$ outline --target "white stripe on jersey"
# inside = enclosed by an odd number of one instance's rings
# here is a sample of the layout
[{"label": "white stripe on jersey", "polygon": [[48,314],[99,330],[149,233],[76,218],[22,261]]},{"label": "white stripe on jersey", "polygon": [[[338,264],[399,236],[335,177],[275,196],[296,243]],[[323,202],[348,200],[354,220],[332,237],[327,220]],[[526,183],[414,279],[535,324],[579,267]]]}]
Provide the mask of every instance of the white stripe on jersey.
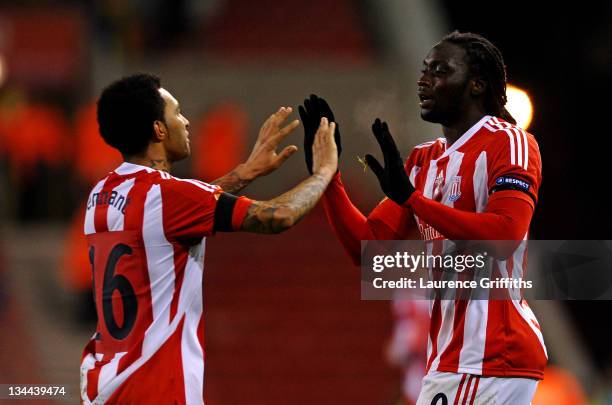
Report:
[{"label": "white stripe on jersey", "polygon": [[[92,403],[96,405],[99,404],[103,404],[114,392],[121,384],[151,358],[155,353],[155,351],[145,351],[143,346],[142,356],[131,364],[121,373],[114,378],[104,389],[99,391],[98,396]],[[176,330],[179,323],[179,320],[183,318],[177,315],[170,324],[165,328],[161,328],[158,334],[151,334],[149,329],[147,332],[151,340],[155,340],[159,348]],[[145,342],[147,338],[145,334]]]},{"label": "white stripe on jersey", "polygon": [[492,122],[488,122],[483,125],[485,128],[492,132],[497,132],[499,129],[490,125],[491,123]]},{"label": "white stripe on jersey", "polygon": [[486,151],[482,151],[476,161],[473,178],[473,183],[475,206],[477,213],[483,212],[488,200],[489,191],[488,188],[487,152]]},{"label": "white stripe on jersey", "polygon": [[[145,246],[150,285],[152,309],[153,313],[153,324],[150,329],[164,328],[169,324],[170,306],[173,296],[172,292],[174,288],[175,279],[174,258],[174,247],[166,240],[163,225],[163,207],[160,186],[155,184],[148,192],[145,200],[142,237],[146,241]],[[146,333],[142,351],[146,350],[148,333]],[[159,318],[163,315],[165,319]]]},{"label": "white stripe on jersey", "polygon": [[[84,403],[88,404],[89,402],[87,394],[87,373],[95,367],[96,360],[93,354],[89,353],[83,359],[81,363],[80,370],[80,383],[81,399],[83,399]],[[95,339],[95,333],[93,338],[91,339]]]},{"label": "white stripe on jersey", "polygon": [[491,121],[484,124],[487,129],[493,132],[501,130],[505,131],[508,135],[510,141],[511,157],[511,164],[520,166],[527,171],[528,167],[529,147],[527,134],[522,128],[506,123],[500,122],[496,117],[492,117]]},{"label": "white stripe on jersey", "polygon": [[[107,211],[107,225],[109,231],[124,231],[124,221],[125,215],[117,208],[115,208],[109,201],[109,208]],[[112,191],[117,192],[117,196],[122,196],[127,197],[134,184],[135,180],[134,177],[123,182],[116,187]]]},{"label": "white stripe on jersey", "polygon": [[[439,364],[442,355],[452,340],[453,334],[453,328],[455,309],[455,301],[447,299],[440,300],[441,323],[437,339],[437,354],[431,365],[430,370],[436,370]],[[456,279],[456,272],[453,277],[453,279]]]},{"label": "white stripe on jersey", "polygon": [[86,210],[84,226],[84,232],[86,235],[95,233],[95,229],[94,216],[96,207],[95,204],[92,200],[93,196],[101,191],[105,183],[108,179],[108,176],[102,180],[98,182],[92,190],[88,198],[88,204],[94,204],[91,208]]},{"label": "white stripe on jersey", "polygon": [[114,379],[117,373],[118,366],[121,359],[127,352],[120,352],[116,353],[112,360],[107,364],[103,366],[101,370],[99,375],[98,386],[98,390],[100,391]]},{"label": "white stripe on jersey", "polygon": [[481,374],[485,348],[486,344],[486,336],[488,317],[488,312],[489,300],[470,300],[467,305],[465,313],[464,327],[463,332],[464,336],[469,336],[470,344],[463,344],[460,351],[458,373],[464,373]]},{"label": "white stripe on jersey", "polygon": [[523,138],[524,148],[525,152],[523,169],[527,170],[528,168],[528,151],[529,147],[526,132],[520,128],[517,128]]},{"label": "white stripe on jersey", "polygon": [[[190,404],[202,403],[203,382],[202,377],[204,374],[204,355],[196,332],[203,312],[203,308],[202,295],[194,297],[186,314],[185,322],[181,339],[181,351],[186,402]],[[183,284],[192,285],[202,285],[203,267],[200,257],[203,257],[205,246],[204,240],[201,248],[201,252],[197,252],[193,257],[190,253],[188,259]]]},{"label": "white stripe on jersey", "polygon": [[118,168],[113,171],[119,175],[127,175],[135,173],[144,170],[148,173],[155,171],[154,169],[146,167],[147,166],[138,165],[127,162],[123,162]]},{"label": "white stripe on jersey", "polygon": [[432,141],[428,141],[417,145],[413,148],[418,149],[419,149],[427,147],[434,144],[439,138],[437,139]]},{"label": "white stripe on jersey", "polygon": [[516,158],[514,134],[508,129],[504,129],[504,132],[506,132],[509,138],[510,142],[510,149],[511,163],[512,165],[516,165]]},{"label": "white stripe on jersey", "polygon": [[433,160],[432,159],[428,170],[424,188],[422,193],[426,198],[433,199],[433,194],[435,182],[437,175],[437,159]]},{"label": "white stripe on jersey", "polygon": [[418,174],[420,171],[421,167],[415,165],[412,168],[409,175],[409,179],[414,188],[415,186],[415,179]]},{"label": "white stripe on jersey", "polygon": [[210,185],[206,183],[193,180],[189,179],[181,179],[175,178],[175,180],[186,182],[187,182],[196,186],[206,191],[213,192],[215,192],[218,188],[215,186]]},{"label": "white stripe on jersey", "polygon": [[445,181],[444,188],[444,193],[441,202],[445,205],[450,207],[454,207],[454,201],[450,201],[450,194],[452,190],[453,177],[457,176],[461,166],[463,159],[464,153],[459,152],[455,152],[450,156],[448,164],[447,164]]},{"label": "white stripe on jersey", "polygon": [[540,343],[546,357],[548,360],[548,356],[546,346],[545,347],[543,336],[539,328],[534,325],[533,322],[537,322],[537,319],[534,314],[530,307],[523,306],[519,300],[511,300],[514,306],[525,321],[537,337]]},{"label": "white stripe on jersey", "polygon": [[519,166],[523,166],[523,157],[524,151],[523,144],[520,133],[519,132],[516,128],[511,128],[511,129],[516,136],[517,146],[517,156],[518,154],[517,165]]}]

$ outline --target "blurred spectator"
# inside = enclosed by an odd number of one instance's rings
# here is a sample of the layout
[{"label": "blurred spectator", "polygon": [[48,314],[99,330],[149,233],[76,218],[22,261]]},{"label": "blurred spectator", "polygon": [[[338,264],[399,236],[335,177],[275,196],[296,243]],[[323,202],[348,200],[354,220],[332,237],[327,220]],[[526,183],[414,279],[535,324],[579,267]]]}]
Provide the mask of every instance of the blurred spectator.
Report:
[{"label": "blurred spectator", "polygon": [[25,94],[17,90],[5,91],[0,100],[0,140],[4,149],[9,171],[9,180],[17,196],[20,219],[33,219],[53,215],[61,205],[59,199],[65,199],[65,191],[61,187],[69,182],[57,182],[57,179],[66,179],[67,158],[72,155],[72,143],[70,137],[70,126],[61,111],[54,107],[40,102],[29,102]]},{"label": "blurred spectator", "polygon": [[586,405],[587,401],[586,397],[578,381],[570,372],[554,366],[548,366],[545,371],[544,375],[544,379],[539,382],[537,390],[531,405]]},{"label": "blurred spectator", "polygon": [[84,234],[83,218],[86,216],[84,206],[76,212],[68,229],[65,239],[60,268],[60,278],[67,290],[77,298],[79,304],[75,306],[75,311],[74,315],[76,320],[81,323],[95,323],[97,316],[91,288],[92,283],[91,266],[88,255],[87,243]]},{"label": "blurred spectator", "polygon": [[388,363],[398,367],[403,372],[402,393],[406,405],[414,405],[418,397],[425,372],[428,342],[429,324],[429,302],[424,300],[404,299],[397,297],[392,303],[395,320],[393,334],[387,348],[386,354]]},{"label": "blurred spectator", "polygon": [[193,141],[193,173],[195,177],[207,181],[215,179],[227,173],[243,160],[245,152],[244,145],[248,143],[247,138],[247,115],[241,107],[233,103],[225,103],[215,107],[211,110],[204,114],[195,130],[195,135]]},{"label": "blurred spectator", "polygon": [[105,177],[106,173],[112,170],[119,165],[122,161],[120,154],[114,149],[105,143],[101,136],[99,135],[96,114],[96,106],[95,101],[80,107],[75,116],[75,126],[76,142],[74,158],[75,169],[80,181],[84,182],[85,189],[89,190],[101,178]]}]

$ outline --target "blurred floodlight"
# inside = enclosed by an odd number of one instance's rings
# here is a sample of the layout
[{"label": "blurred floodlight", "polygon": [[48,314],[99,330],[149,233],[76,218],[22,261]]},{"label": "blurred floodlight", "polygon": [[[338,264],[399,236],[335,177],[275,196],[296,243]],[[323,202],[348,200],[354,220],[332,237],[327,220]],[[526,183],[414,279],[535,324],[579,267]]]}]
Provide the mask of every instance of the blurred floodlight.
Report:
[{"label": "blurred floodlight", "polygon": [[506,95],[507,93],[507,101],[506,108],[516,120],[518,126],[524,129],[528,129],[533,117],[533,105],[527,92],[513,85],[507,85]]},{"label": "blurred floodlight", "polygon": [[0,88],[4,83],[6,78],[7,72],[5,59],[3,55],[1,53],[0,55]]}]

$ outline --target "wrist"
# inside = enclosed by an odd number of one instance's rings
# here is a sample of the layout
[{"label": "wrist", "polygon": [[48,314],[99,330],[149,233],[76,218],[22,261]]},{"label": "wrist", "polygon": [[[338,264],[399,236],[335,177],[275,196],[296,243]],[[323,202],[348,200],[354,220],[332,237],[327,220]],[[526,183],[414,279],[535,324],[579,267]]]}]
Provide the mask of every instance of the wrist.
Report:
[{"label": "wrist", "polygon": [[247,181],[251,181],[258,177],[259,176],[257,172],[253,169],[249,167],[247,163],[240,163],[234,170],[234,171],[240,180]]},{"label": "wrist", "polygon": [[423,194],[418,190],[416,190],[411,193],[411,194],[401,205],[405,207],[412,208],[413,203],[414,205],[415,200],[419,198]]},{"label": "wrist", "polygon": [[331,180],[333,178],[337,171],[337,169],[327,168],[320,168],[318,169],[313,171],[313,175],[318,175],[322,176]]}]

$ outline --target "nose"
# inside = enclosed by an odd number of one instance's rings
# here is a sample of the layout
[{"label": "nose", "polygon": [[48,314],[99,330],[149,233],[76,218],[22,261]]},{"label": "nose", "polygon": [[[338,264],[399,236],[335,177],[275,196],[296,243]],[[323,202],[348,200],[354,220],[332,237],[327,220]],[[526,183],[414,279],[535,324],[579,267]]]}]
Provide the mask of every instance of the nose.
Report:
[{"label": "nose", "polygon": [[420,87],[431,87],[431,81],[428,79],[424,73],[419,80],[417,82],[417,86]]}]

